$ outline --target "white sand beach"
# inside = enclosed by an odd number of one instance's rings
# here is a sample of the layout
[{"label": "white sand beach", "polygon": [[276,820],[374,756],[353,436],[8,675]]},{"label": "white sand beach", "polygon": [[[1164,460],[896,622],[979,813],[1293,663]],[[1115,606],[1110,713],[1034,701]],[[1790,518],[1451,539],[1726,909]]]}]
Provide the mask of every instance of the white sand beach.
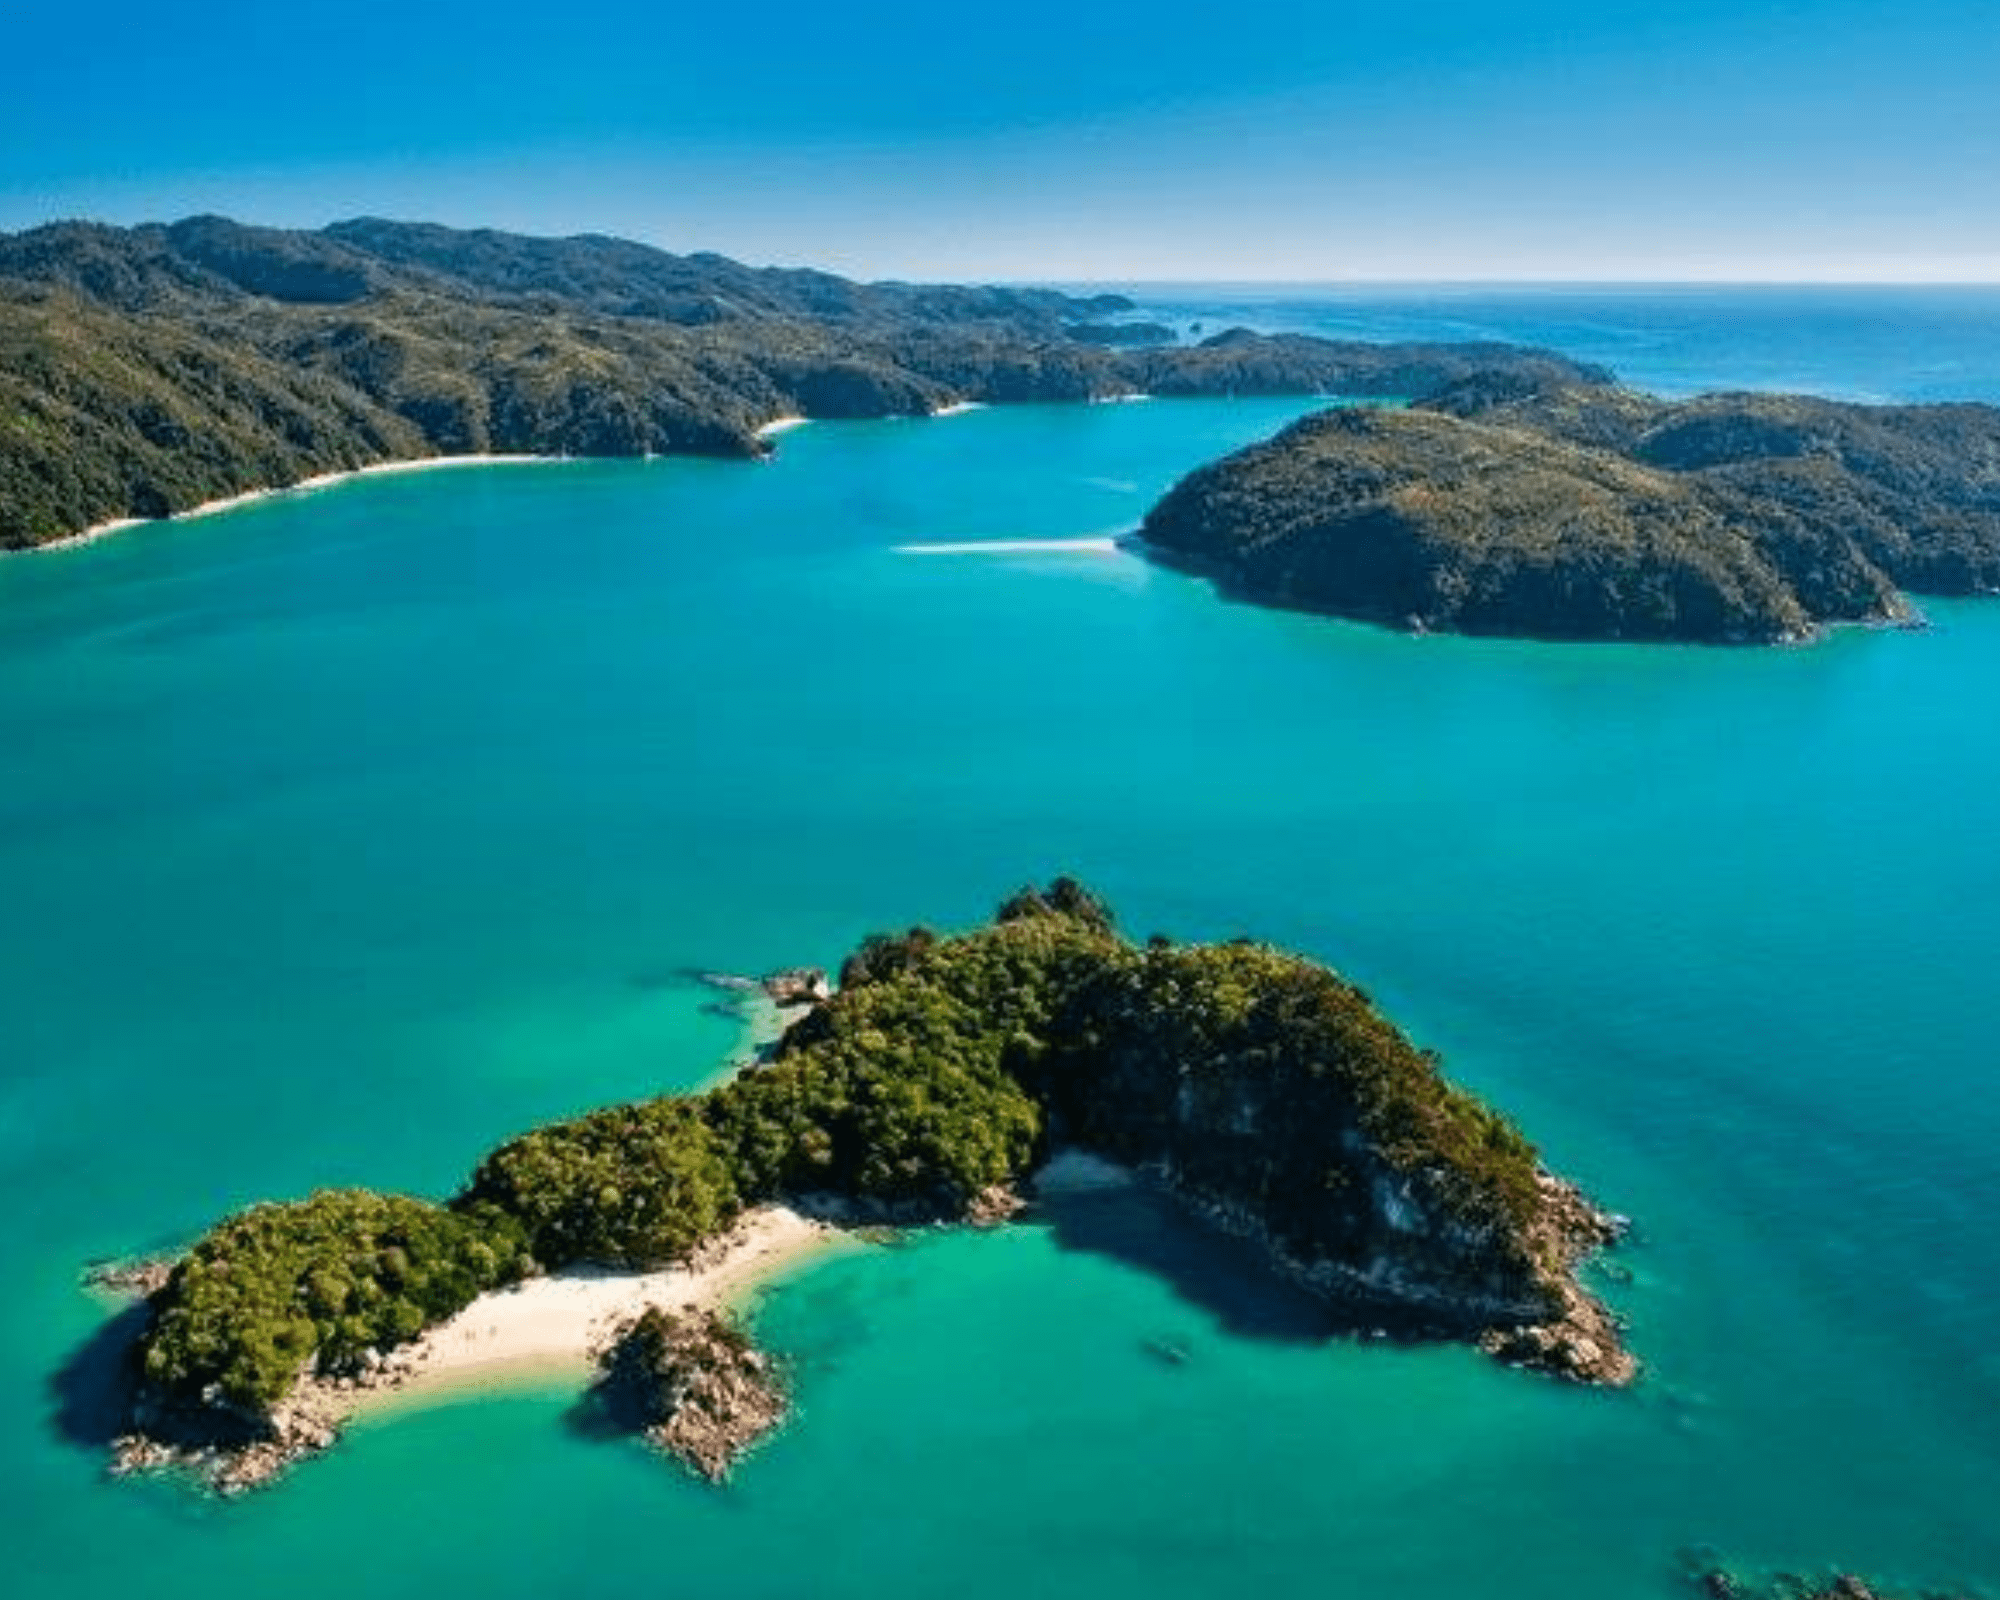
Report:
[{"label": "white sand beach", "polygon": [[584,1376],[590,1370],[592,1353],[618,1324],[649,1307],[724,1307],[849,1237],[781,1205],[752,1209],[688,1265],[644,1274],[571,1269],[480,1296],[458,1314],[397,1351],[382,1380],[346,1386],[315,1381],[314,1410],[332,1425],[386,1401],[415,1402],[526,1382]]},{"label": "white sand beach", "polygon": [[932,419],[939,419],[962,415],[989,408],[986,403],[971,401],[960,401],[934,410],[929,414]]},{"label": "white sand beach", "polygon": [[206,502],[163,519],[129,518],[113,519],[61,538],[3,554],[32,554],[82,546],[125,530],[158,522],[180,522],[216,515],[262,501],[321,490],[360,478],[454,468],[555,463],[571,458],[520,454],[480,454],[432,457],[378,463],[356,469],[320,474],[281,488],[260,488]]},{"label": "white sand beach", "polygon": [[758,438],[768,438],[791,431],[809,424],[812,419],[802,416],[788,415],[773,419],[756,428],[755,433]]}]

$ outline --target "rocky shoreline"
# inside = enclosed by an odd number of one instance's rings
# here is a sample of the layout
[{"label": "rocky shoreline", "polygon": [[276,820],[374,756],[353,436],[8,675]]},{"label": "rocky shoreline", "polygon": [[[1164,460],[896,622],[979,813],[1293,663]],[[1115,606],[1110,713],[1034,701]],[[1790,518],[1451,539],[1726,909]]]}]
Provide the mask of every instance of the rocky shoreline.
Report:
[{"label": "rocky shoreline", "polygon": [[1240,1208],[1222,1205],[1186,1190],[1161,1166],[1146,1166],[1130,1176],[1166,1194],[1210,1227],[1256,1245],[1278,1275],[1363,1322],[1382,1321],[1414,1339],[1467,1341],[1504,1364],[1593,1387],[1624,1388],[1636,1382],[1641,1366],[1625,1345],[1622,1324],[1614,1312],[1583,1287],[1575,1275],[1585,1261],[1619,1242],[1630,1229],[1627,1219],[1596,1207],[1578,1187],[1543,1171],[1537,1178],[1544,1205],[1537,1231],[1550,1265],[1540,1301],[1491,1296],[1470,1285],[1453,1292],[1400,1277],[1388,1262],[1374,1263],[1372,1272],[1324,1261],[1304,1260],[1284,1249],[1259,1219]]},{"label": "rocky shoreline", "polygon": [[706,1009],[741,1022],[745,1036],[738,1057],[727,1065],[731,1071],[766,1063],[787,1030],[831,997],[833,990],[827,973],[823,968],[805,966],[782,969],[759,977],[692,968],[686,976],[729,997]]},{"label": "rocky shoreline", "polygon": [[1478,1339],[1479,1348],[1503,1362],[1579,1382],[1606,1387],[1627,1387],[1637,1379],[1640,1364],[1624,1345],[1622,1323],[1606,1305],[1582,1287],[1576,1273],[1588,1259],[1620,1242],[1631,1229],[1628,1218],[1599,1209],[1574,1185],[1543,1171],[1537,1183],[1545,1202],[1540,1230],[1551,1260],[1561,1265],[1555,1280],[1557,1302],[1554,1315],[1537,1322],[1485,1332]]}]

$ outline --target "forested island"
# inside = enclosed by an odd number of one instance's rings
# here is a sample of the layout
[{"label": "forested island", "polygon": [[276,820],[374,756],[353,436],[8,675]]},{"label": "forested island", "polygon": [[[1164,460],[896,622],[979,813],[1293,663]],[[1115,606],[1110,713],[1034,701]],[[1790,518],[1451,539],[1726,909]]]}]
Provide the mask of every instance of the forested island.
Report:
[{"label": "forested island", "polygon": [[[1064,879],[1010,898],[989,926],[951,937],[922,928],[866,940],[845,963],[832,996],[813,1004],[762,1060],[708,1091],[613,1107],[527,1133],[487,1155],[461,1193],[443,1203],[352,1189],[251,1208],[218,1224],[176,1262],[146,1279],[143,1324],[131,1353],[130,1429],[120,1455],[134,1465],[195,1462],[232,1487],[254,1481],[332,1440],[324,1416],[295,1408],[301,1388],[396,1365],[399,1349],[493,1290],[582,1266],[641,1273],[697,1257],[756,1207],[780,1204],[848,1226],[1005,1218],[1051,1153],[1078,1150],[1134,1170],[1201,1217],[1258,1245],[1276,1269],[1327,1300],[1330,1320],[1389,1319],[1415,1336],[1471,1341],[1504,1360],[1588,1383],[1625,1385],[1637,1371],[1611,1314],[1577,1282],[1578,1263],[1617,1236],[1618,1222],[1540,1166],[1534,1147],[1503,1117],[1457,1087],[1358,990],[1322,965],[1258,944],[1132,943],[1089,892]],[[746,1346],[713,1321],[647,1312],[603,1355],[608,1381],[664,1386],[635,1411],[663,1440],[695,1439],[702,1470],[727,1470],[732,1416],[761,1428],[782,1411]],[[708,1407],[695,1427],[675,1423],[675,1395]]]},{"label": "forested island", "polygon": [[117,520],[159,518],[237,495],[385,462],[494,454],[621,456],[677,453],[752,458],[770,448],[758,430],[779,417],[858,418],[931,414],[962,402],[1083,401],[1122,395],[1317,394],[1420,398],[1478,370],[1589,384],[1609,375],[1552,354],[1496,344],[1384,345],[1230,332],[1184,347],[1162,326],[1116,320],[1134,308],[1120,296],[1073,296],[1047,290],[856,283],[824,272],[751,268],[712,254],[681,256],[611,237],[544,239],[361,218],[314,232],[267,229],[204,217],[127,229],[67,222],[0,237],[0,550],[35,547]]},{"label": "forested island", "polygon": [[1417,630],[1557,639],[1764,643],[1803,640],[1831,623],[1902,623],[1915,617],[1903,593],[1960,596],[2000,592],[2000,409],[1980,404],[1873,406],[1778,394],[1717,394],[1674,403],[1606,384],[1577,385],[1495,373],[1470,377],[1406,409],[1350,407],[1317,415],[1183,479],[1149,514],[1140,533],[1147,550],[1213,577],[1228,592],[1253,601]]}]

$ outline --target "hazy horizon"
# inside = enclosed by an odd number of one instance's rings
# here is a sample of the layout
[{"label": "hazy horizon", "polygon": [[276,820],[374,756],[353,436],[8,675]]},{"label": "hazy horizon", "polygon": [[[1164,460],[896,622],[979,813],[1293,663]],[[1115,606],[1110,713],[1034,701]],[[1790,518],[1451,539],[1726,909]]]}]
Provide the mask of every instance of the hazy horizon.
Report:
[{"label": "hazy horizon", "polygon": [[1254,3],[1214,16],[1110,0],[1084,14],[1041,0],[981,14],[873,0],[828,9],[773,1],[754,23],[612,1],[574,29],[523,8],[357,4],[336,15],[274,17],[238,0],[193,14],[119,5],[88,34],[44,12],[15,23],[19,59],[32,62],[0,108],[0,229],[83,215],[120,223],[212,211],[284,227],[367,213],[547,235],[602,232],[750,261],[816,266],[863,278],[1053,282],[1991,284],[2000,280],[2000,128],[1989,86],[2000,73],[2000,26],[1973,0],[1683,0],[1674,7],[1604,8],[1575,0],[1451,0],[1397,14]]},{"label": "hazy horizon", "polygon": [[[875,273],[845,268],[846,274],[865,282],[976,281],[999,287],[1048,287],[1077,290],[1240,291],[1247,293],[1374,291],[1633,291],[1799,289],[1877,289],[2000,290],[2000,270],[1992,277],[1686,276],[1682,277],[1542,276],[1163,276],[972,273],[946,279],[934,274]],[[491,223],[412,214],[388,217],[383,220],[556,239],[599,237],[644,244],[678,255],[720,254],[757,269],[844,271],[824,260],[806,258],[762,260],[734,250],[694,241],[646,237],[639,231],[601,225],[558,231],[500,227]],[[100,214],[55,214],[35,219],[6,219],[0,236],[16,235],[44,227],[76,224],[128,228],[166,225],[210,214],[244,225],[317,231],[377,213],[354,211],[316,220],[277,222],[266,216],[196,209],[174,214],[134,214],[127,218]]]}]

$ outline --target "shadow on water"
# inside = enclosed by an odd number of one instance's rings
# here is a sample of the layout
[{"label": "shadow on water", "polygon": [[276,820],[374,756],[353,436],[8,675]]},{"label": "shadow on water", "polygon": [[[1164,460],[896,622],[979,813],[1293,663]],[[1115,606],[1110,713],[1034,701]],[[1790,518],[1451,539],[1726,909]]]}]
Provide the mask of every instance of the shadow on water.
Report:
[{"label": "shadow on water", "polygon": [[82,1449],[103,1450],[129,1428],[136,1379],[135,1348],[147,1325],[148,1306],[140,1301],[120,1310],[77,1347],[48,1380],[52,1427],[60,1440]]},{"label": "shadow on water", "polygon": [[642,1432],[650,1420],[635,1395],[628,1388],[599,1380],[590,1385],[562,1417],[563,1426],[575,1436],[596,1442],[628,1440]]},{"label": "shadow on water", "polygon": [[[1296,1343],[1321,1342],[1351,1329],[1353,1319],[1272,1272],[1258,1247],[1207,1226],[1165,1197],[1134,1186],[1046,1195],[1039,1200],[1033,1214],[1061,1249],[1106,1257],[1138,1268],[1162,1280],[1181,1300],[1211,1315],[1225,1332],[1245,1338]],[[1163,1345],[1156,1353],[1169,1362],[1179,1359],[1175,1348]]]}]

